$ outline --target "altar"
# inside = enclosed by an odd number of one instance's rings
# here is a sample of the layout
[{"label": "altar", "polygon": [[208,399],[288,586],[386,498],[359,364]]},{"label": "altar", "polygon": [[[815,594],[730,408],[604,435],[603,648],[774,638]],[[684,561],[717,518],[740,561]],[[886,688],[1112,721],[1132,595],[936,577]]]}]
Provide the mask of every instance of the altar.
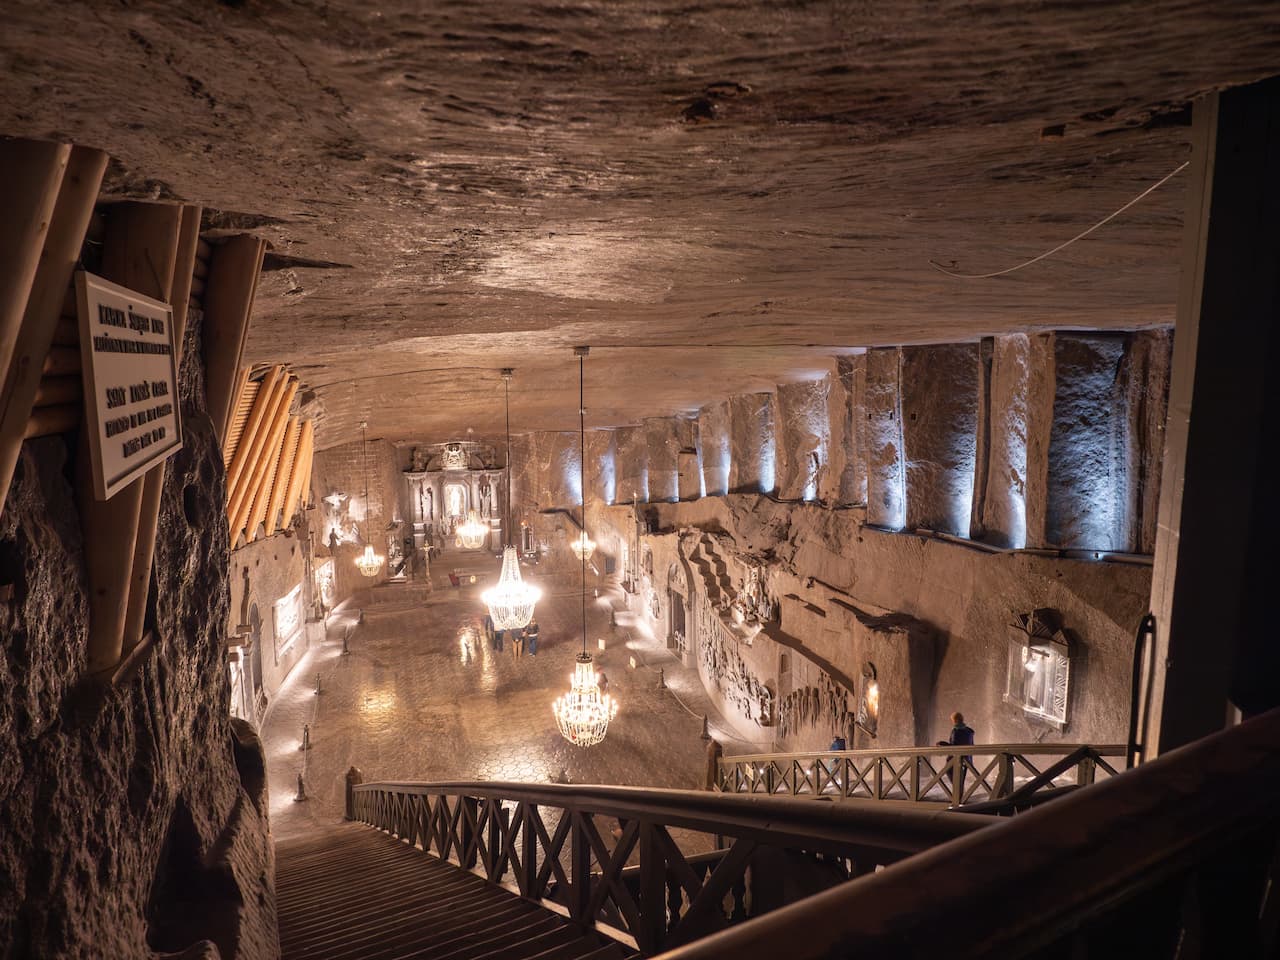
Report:
[{"label": "altar", "polygon": [[414,546],[420,548],[437,544],[454,536],[456,526],[465,521],[471,510],[491,528],[490,545],[501,542],[501,504],[505,502],[504,468],[497,463],[495,452],[491,446],[470,441],[452,441],[447,443],[413,447],[409,468],[403,472],[408,488],[408,509],[414,528]]}]

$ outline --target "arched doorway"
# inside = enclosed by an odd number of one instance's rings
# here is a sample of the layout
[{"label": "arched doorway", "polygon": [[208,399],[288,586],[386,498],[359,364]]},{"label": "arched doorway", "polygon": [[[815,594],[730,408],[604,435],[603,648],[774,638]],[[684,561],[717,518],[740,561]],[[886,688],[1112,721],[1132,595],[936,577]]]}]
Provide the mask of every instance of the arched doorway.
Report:
[{"label": "arched doorway", "polygon": [[673,562],[668,570],[667,585],[667,646],[678,653],[682,660],[686,660],[689,648],[687,622],[688,587],[684,571],[679,562]]},{"label": "arched doorway", "polygon": [[256,602],[250,608],[248,623],[250,627],[250,684],[252,692],[252,702],[255,713],[260,719],[265,703],[265,695],[263,689],[262,645],[262,621]]}]

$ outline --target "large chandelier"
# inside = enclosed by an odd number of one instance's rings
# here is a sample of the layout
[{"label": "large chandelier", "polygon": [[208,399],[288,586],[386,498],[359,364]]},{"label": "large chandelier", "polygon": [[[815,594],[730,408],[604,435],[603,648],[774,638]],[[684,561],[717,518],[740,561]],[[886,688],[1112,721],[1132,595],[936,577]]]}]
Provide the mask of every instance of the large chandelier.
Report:
[{"label": "large chandelier", "polygon": [[[482,600],[488,608],[495,630],[512,630],[525,628],[532,618],[535,605],[541,594],[539,589],[523,581],[520,573],[518,553],[515,547],[508,543],[504,547],[501,571],[498,583],[482,594]],[[511,458],[509,404],[509,386],[513,371],[509,368],[502,370],[506,412],[507,461],[507,516],[503,523],[504,542],[509,539],[511,508]]]},{"label": "large chandelier", "polygon": [[[584,528],[578,537],[571,541],[570,547],[576,557],[581,561],[586,561],[590,559],[594,552],[596,545],[594,541],[588,536],[587,532]],[[585,502],[584,504],[584,520],[585,518]]]},{"label": "large chandelier", "polygon": [[[566,740],[578,746],[587,747],[600,743],[606,736],[609,722],[617,715],[618,703],[600,688],[600,680],[587,649],[586,604],[586,562],[591,550],[578,550],[575,543],[574,551],[581,563],[582,652],[577,655],[574,671],[570,678],[570,690],[553,702],[552,709],[560,732]],[[583,494],[584,521],[586,504],[584,402],[584,360],[589,348],[575,347],[580,369],[580,477]],[[578,542],[593,546],[584,528]]]},{"label": "large chandelier", "polygon": [[481,547],[489,531],[489,526],[480,520],[475,510],[469,510],[465,521],[457,526],[455,530],[455,543],[458,547],[471,550],[477,549]]},{"label": "large chandelier", "polygon": [[577,655],[574,671],[570,678],[570,690],[554,701],[552,707],[560,732],[565,739],[578,746],[587,747],[597,744],[605,738],[609,722],[616,716],[618,705],[609,694],[602,694],[591,656],[585,651]]},{"label": "large chandelier", "polygon": [[[376,577],[381,570],[384,562],[384,557],[376,553],[371,543],[367,543],[362,556],[357,556],[356,563],[357,568],[364,577],[371,578]],[[362,421],[362,451],[365,493],[365,540],[369,541],[369,503],[367,457],[367,421]]]}]

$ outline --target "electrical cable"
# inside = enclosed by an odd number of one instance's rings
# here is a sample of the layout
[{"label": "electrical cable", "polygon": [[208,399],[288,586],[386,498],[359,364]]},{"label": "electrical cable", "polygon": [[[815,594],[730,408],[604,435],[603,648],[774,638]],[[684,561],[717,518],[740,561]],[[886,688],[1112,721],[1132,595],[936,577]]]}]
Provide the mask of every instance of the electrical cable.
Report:
[{"label": "electrical cable", "polygon": [[979,274],[961,274],[947,269],[935,260],[930,259],[929,263],[940,272],[952,278],[968,280],[993,278],[1009,274],[1047,258],[1089,235],[1142,200],[1171,179],[1189,165],[1190,161],[1185,161],[1160,180],[1107,216],[1070,239],[1047,251],[1026,261],[1005,269],[989,273]]}]

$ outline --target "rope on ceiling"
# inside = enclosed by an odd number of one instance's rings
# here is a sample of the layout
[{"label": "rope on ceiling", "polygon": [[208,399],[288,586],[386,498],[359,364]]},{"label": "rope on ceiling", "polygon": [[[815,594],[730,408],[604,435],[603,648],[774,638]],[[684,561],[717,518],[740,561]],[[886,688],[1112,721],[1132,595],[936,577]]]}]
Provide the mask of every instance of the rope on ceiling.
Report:
[{"label": "rope on ceiling", "polygon": [[1091,234],[1142,200],[1163,185],[1188,166],[1191,161],[1185,161],[1160,180],[1104,218],[1065,242],[1035,257],[1011,267],[990,273],[978,274],[961,274],[947,269],[935,260],[929,260],[930,264],[940,272],[952,278],[965,280],[988,279],[1009,274],[1047,258]]}]

